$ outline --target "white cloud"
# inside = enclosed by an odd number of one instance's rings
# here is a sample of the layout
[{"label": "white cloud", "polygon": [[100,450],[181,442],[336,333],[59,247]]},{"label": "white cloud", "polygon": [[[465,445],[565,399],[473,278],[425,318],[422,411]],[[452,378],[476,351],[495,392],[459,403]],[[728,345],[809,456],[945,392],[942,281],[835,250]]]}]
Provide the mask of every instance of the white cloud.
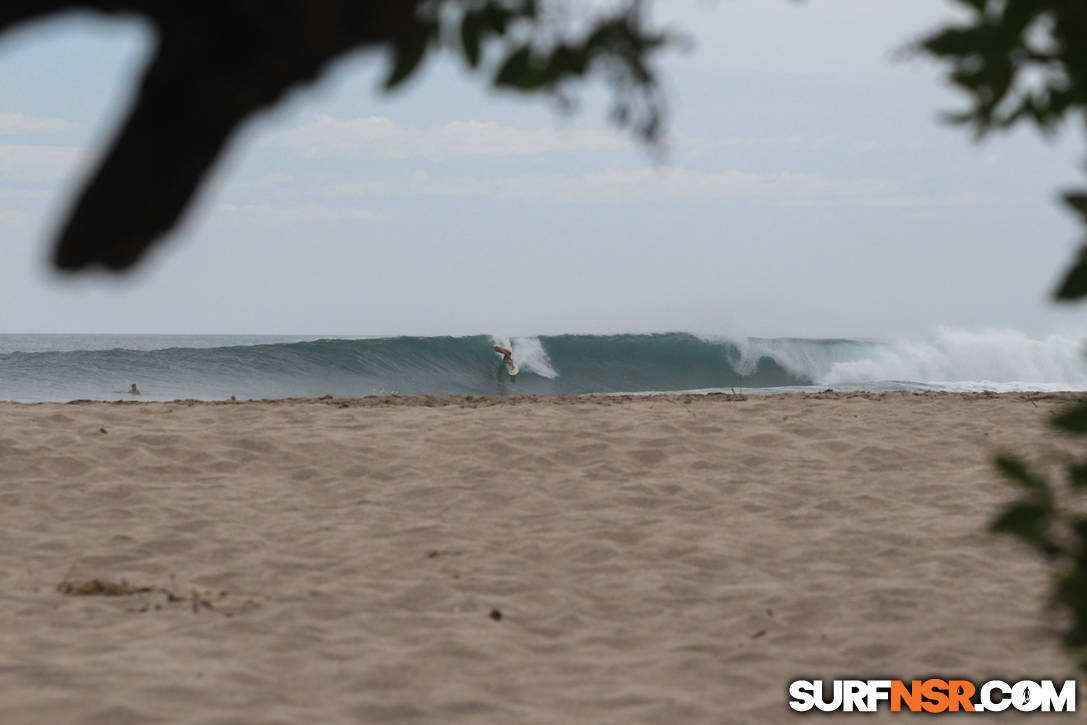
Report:
[{"label": "white cloud", "polygon": [[241,195],[259,195],[264,199],[270,192],[288,189],[293,179],[287,171],[276,171],[245,179],[225,179],[214,175],[208,182],[211,189],[217,194],[228,195],[236,200]]},{"label": "white cloud", "polygon": [[291,175],[284,171],[280,171],[262,175],[256,180],[259,185],[264,187],[281,185],[288,183],[291,179]]},{"label": "white cloud", "polygon": [[879,147],[878,143],[871,141],[855,141],[849,145],[848,149],[850,153],[869,153],[878,149]]},{"label": "white cloud", "polygon": [[263,204],[235,204],[225,203],[218,206],[220,210],[229,214],[241,216],[255,221],[269,223],[313,222],[328,222],[354,220],[367,220],[375,218],[376,214],[369,210],[346,207],[332,207],[319,204],[307,204],[290,206]]},{"label": "white cloud", "polygon": [[340,119],[322,114],[314,121],[270,137],[269,142],[288,147],[308,158],[325,158],[335,156],[358,156],[376,158],[424,158],[434,160],[475,157],[497,157],[561,152],[621,149],[629,144],[620,134],[613,132],[584,130],[520,129],[492,122],[456,121],[428,129],[398,125],[389,118],[376,116],[351,119]]},{"label": "white cloud", "polygon": [[88,161],[86,149],[74,147],[22,145],[0,145],[0,181],[29,182],[43,182],[54,181],[82,171],[81,167]]},{"label": "white cloud", "polygon": [[680,137],[676,139],[676,146],[686,153],[697,155],[724,148],[738,148],[770,153],[825,152],[839,152],[844,149],[847,153],[868,153],[879,149],[879,143],[869,139],[851,139],[837,135],[792,135],[788,136],[706,138],[702,137]]},{"label": "white cloud", "polygon": [[971,192],[961,192],[939,196],[905,195],[894,195],[866,200],[865,205],[869,206],[892,207],[957,207],[974,205],[991,201],[991,198],[983,194]]},{"label": "white cloud", "polygon": [[[885,182],[870,180],[851,181],[831,179],[821,175],[786,172],[771,174],[759,174],[737,171],[705,172],[673,167],[631,171],[610,170],[583,176],[574,186],[576,195],[592,195],[610,200],[649,199],[665,197],[708,200],[745,197],[785,198],[875,194],[887,188]],[[512,184],[512,189],[519,193],[531,193],[533,184],[526,179]]]},{"label": "white cloud", "polygon": [[409,181],[364,180],[324,187],[328,196],[348,197],[352,196],[418,194],[556,201],[646,201],[668,199],[716,200],[761,198],[789,201],[838,197],[871,197],[891,193],[891,184],[880,180],[838,180],[819,175],[790,172],[759,174],[737,171],[705,172],[675,167],[662,167],[634,170],[611,169],[578,176],[560,175],[523,175],[503,179],[457,178],[433,179],[425,175],[416,175]]},{"label": "white cloud", "polygon": [[24,211],[16,209],[0,209],[0,226],[19,226],[24,224],[29,220],[29,216]]},{"label": "white cloud", "polygon": [[61,119],[33,116],[18,112],[0,112],[0,136],[4,135],[53,133],[73,128],[77,125],[72,122]]},{"label": "white cloud", "polygon": [[[307,158],[314,159],[337,157],[447,160],[455,158],[491,158],[567,152],[610,151],[628,148],[632,143],[617,131],[569,129],[520,129],[494,122],[472,121],[455,121],[427,129],[398,124],[390,118],[379,116],[345,119],[322,114],[312,121],[292,129],[271,135],[265,142],[286,147]],[[740,148],[772,153],[844,151],[850,153],[867,153],[880,148],[876,142],[866,139],[851,139],[836,135],[791,135],[793,136],[703,138],[679,136],[666,139],[666,145],[688,154],[698,155],[721,148]]]},{"label": "white cloud", "polygon": [[820,151],[835,147],[840,144],[842,140],[839,136],[798,136],[776,137],[746,138],[726,138],[712,143],[718,146],[733,147],[737,146],[786,153],[803,150],[812,151]]},{"label": "white cloud", "polygon": [[894,208],[930,208],[971,206],[991,201],[986,195],[970,192],[963,192],[938,196],[911,195],[897,194],[881,195],[862,198],[845,199],[841,198],[817,200],[810,199],[787,202],[789,206],[815,207],[820,206],[840,206],[848,203],[856,206]]},{"label": "white cloud", "polygon": [[42,189],[29,189],[21,188],[17,189],[5,188],[0,188],[0,200],[11,200],[20,202],[46,200],[52,196],[52,192]]}]

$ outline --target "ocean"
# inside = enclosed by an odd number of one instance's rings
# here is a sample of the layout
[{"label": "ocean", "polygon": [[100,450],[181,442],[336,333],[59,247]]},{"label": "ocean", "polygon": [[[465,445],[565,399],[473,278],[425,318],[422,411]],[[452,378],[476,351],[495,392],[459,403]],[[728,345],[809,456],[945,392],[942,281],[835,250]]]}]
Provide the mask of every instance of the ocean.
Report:
[{"label": "ocean", "polygon": [[[1087,365],[1082,338],[1067,336],[1032,338],[1015,330],[976,332],[942,329],[927,340],[881,340],[713,337],[683,333],[507,337],[488,335],[449,337],[323,338],[300,336],[102,335],[0,335],[0,400],[27,402],[90,400],[259,399],[294,397],[395,395],[557,395],[739,392],[765,394],[823,390],[1008,391],[1087,390]],[[493,350],[495,344],[511,348],[521,373],[512,379]],[[143,392],[139,397],[127,394],[133,383]]]}]

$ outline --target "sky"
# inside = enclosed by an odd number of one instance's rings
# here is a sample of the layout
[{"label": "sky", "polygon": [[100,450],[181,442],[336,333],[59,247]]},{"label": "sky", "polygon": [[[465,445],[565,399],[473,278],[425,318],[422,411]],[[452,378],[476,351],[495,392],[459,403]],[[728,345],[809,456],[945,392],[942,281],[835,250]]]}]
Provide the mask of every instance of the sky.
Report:
[{"label": "sky", "polygon": [[1084,144],[1070,126],[1052,141],[1026,129],[975,143],[965,129],[945,125],[938,116],[967,102],[947,88],[938,64],[898,52],[913,39],[956,16],[949,0],[732,0],[658,0],[651,4],[654,24],[687,33],[691,48],[668,51],[657,65],[669,107],[663,155],[607,123],[608,90],[600,80],[568,88],[579,108],[567,114],[540,97],[495,92],[451,52],[431,59],[418,76],[391,95],[379,89],[389,61],[383,54],[357,53],[335,64],[316,86],[304,88],[245,126],[182,226],[131,273],[58,274],[48,267],[51,240],[74,194],[125,112],[153,43],[149,29],[134,19],[71,14],[24,26],[0,37],[0,333],[93,333],[411,335],[687,331],[718,335],[875,338],[924,337],[939,329],[1017,329],[1033,336],[1087,329],[1087,310],[1053,304],[1049,294],[1078,244],[1080,229],[1057,202],[1058,192],[1083,182]]}]

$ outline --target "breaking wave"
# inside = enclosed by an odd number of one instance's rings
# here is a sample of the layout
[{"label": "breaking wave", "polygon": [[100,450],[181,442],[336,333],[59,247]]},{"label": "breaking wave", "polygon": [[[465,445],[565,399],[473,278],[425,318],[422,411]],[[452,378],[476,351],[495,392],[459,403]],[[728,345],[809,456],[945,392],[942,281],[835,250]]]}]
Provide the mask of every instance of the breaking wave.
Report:
[{"label": "breaking wave", "polygon": [[[927,339],[888,341],[780,338],[711,338],[682,333],[607,335],[413,337],[180,346],[151,349],[145,336],[139,345],[107,349],[21,350],[0,353],[0,399],[28,401],[119,398],[135,382],[149,399],[197,398],[201,399],[302,397],[309,396],[528,394],[599,394],[732,389],[763,392],[832,387],[839,389],[992,390],[1087,390],[1087,372],[1081,339],[1059,335],[1035,339],[1016,331],[970,332],[946,329]],[[492,348],[496,344],[511,348],[521,373],[511,379]]]}]

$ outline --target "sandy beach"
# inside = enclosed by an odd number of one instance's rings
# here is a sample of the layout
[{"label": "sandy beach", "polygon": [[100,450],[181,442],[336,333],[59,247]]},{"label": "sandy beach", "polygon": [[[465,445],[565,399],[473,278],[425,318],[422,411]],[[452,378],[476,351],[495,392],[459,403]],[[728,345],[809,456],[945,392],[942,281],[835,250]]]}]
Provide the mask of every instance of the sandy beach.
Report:
[{"label": "sandy beach", "polygon": [[[995,476],[990,457],[1003,449],[1048,456],[1079,447],[1046,429],[1044,422],[1069,396],[892,393],[759,396],[306,400],[224,403],[0,404],[0,722],[9,723],[776,723],[797,718],[787,707],[787,683],[796,678],[956,676],[973,680],[1073,677],[1043,602],[1049,575],[1033,554],[1013,541],[985,534],[986,524],[1012,491]],[[885,713],[816,719],[869,722],[903,718]]]}]

